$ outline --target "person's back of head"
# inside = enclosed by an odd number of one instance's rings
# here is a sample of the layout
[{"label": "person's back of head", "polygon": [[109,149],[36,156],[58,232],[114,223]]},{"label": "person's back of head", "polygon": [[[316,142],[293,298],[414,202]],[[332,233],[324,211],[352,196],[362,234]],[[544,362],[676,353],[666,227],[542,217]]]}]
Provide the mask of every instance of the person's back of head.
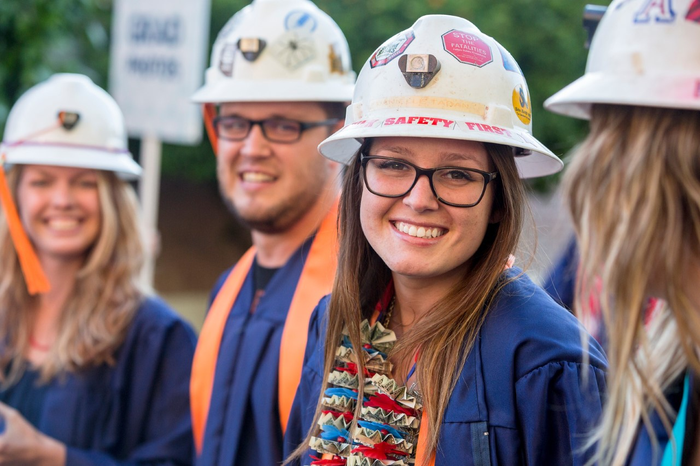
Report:
[{"label": "person's back of head", "polygon": [[[610,368],[610,402],[595,438],[601,443],[601,463],[622,464],[633,447],[640,419],[649,420],[648,406],[653,406],[667,423],[671,417],[661,393],[689,363],[698,371],[700,361],[689,342],[700,343],[700,318],[690,299],[690,287],[696,287],[694,271],[700,259],[700,73],[700,3],[696,0],[667,1],[619,0],[611,3],[592,40],[585,75],[549,98],[544,105],[553,112],[590,120],[590,134],[577,150],[564,180],[567,198],[579,240],[581,266],[579,284],[602,283],[601,304],[608,336]],[[670,306],[656,312],[649,328],[644,329],[644,313],[649,295],[664,298]],[[591,289],[578,289],[583,304]]]}]

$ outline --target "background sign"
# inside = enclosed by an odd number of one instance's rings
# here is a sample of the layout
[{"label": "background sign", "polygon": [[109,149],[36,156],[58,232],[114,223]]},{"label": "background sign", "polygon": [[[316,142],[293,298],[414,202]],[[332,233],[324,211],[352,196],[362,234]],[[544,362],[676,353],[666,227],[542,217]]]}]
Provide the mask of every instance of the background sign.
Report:
[{"label": "background sign", "polygon": [[200,86],[203,80],[209,26],[210,0],[116,0],[114,4],[110,74],[110,92],[117,101],[124,113],[128,132],[131,137],[151,136],[170,143],[195,144],[201,140],[201,109],[190,101],[190,97]]}]

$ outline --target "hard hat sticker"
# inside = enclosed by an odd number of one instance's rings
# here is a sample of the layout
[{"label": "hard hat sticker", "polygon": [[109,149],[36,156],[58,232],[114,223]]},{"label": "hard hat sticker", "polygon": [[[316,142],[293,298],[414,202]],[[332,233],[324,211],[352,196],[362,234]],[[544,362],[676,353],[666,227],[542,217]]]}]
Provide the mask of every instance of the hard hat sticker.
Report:
[{"label": "hard hat sticker", "polygon": [[338,44],[329,44],[329,53],[328,57],[330,66],[329,67],[331,73],[335,73],[344,74],[345,70],[344,69],[342,58],[342,53],[336,50]]},{"label": "hard hat sticker", "polygon": [[346,130],[344,129],[352,127],[371,128],[381,126],[381,122],[379,120],[375,119],[364,119],[355,122],[350,125],[345,127],[341,129],[341,131]]},{"label": "hard hat sticker", "polygon": [[498,46],[502,59],[504,68],[508,71],[516,72],[521,75],[523,75],[522,71],[517,63],[510,53],[501,46],[499,44]]},{"label": "hard hat sticker", "polygon": [[390,39],[377,49],[371,57],[370,60],[370,64],[371,68],[385,65],[400,55],[404,53],[406,49],[415,38],[415,36],[412,31],[406,31]]},{"label": "hard hat sticker", "polygon": [[694,0],[690,6],[685,18],[690,21],[700,23],[700,0]]},{"label": "hard hat sticker", "polygon": [[404,54],[399,58],[398,65],[407,83],[413,88],[420,89],[428,85],[433,78],[441,70],[441,65],[437,58],[431,54]]},{"label": "hard hat sticker", "polygon": [[236,51],[238,47],[237,44],[229,43],[225,44],[220,56],[219,67],[220,71],[227,77],[231,77],[233,73],[233,69],[235,58]]},{"label": "hard hat sticker", "polygon": [[238,48],[241,52],[244,58],[249,61],[255,61],[262,52],[266,45],[266,41],[258,38],[240,38],[237,44]]},{"label": "hard hat sticker", "polygon": [[444,49],[462,63],[468,64],[481,67],[493,61],[492,52],[488,44],[474,34],[458,31],[453,29],[442,35],[442,40]]},{"label": "hard hat sticker", "polygon": [[317,27],[317,21],[310,13],[300,10],[294,10],[287,15],[284,21],[285,29],[288,30],[300,30],[309,33],[313,33]]},{"label": "hard hat sticker", "polygon": [[295,31],[288,31],[280,36],[271,47],[272,54],[287,68],[293,70],[299,67],[316,56],[316,51],[314,41],[309,35]]},{"label": "hard hat sticker", "polygon": [[[512,134],[509,130],[493,125],[482,124],[470,122],[464,122],[463,124],[469,131],[473,131],[486,132],[500,135],[505,136],[510,138],[514,138]],[[459,125],[462,127],[462,124]]]},{"label": "hard hat sticker", "polygon": [[634,15],[634,23],[648,23],[653,20],[654,22],[661,23],[669,23],[674,21],[676,16],[673,10],[671,0],[647,0],[641,9]]},{"label": "hard hat sticker", "polygon": [[76,125],[80,119],[80,114],[76,112],[64,111],[60,111],[58,114],[58,118],[60,122],[64,129],[68,130],[72,130]]},{"label": "hard hat sticker", "polygon": [[520,121],[525,124],[530,124],[531,118],[531,103],[529,93],[523,86],[519,84],[514,88],[512,95],[512,101],[514,110]]},{"label": "hard hat sticker", "polygon": [[465,132],[488,133],[499,135],[521,143],[527,142],[519,134],[498,126],[472,122],[457,122],[457,128]]},{"label": "hard hat sticker", "polygon": [[412,116],[405,117],[393,117],[385,119],[382,123],[382,126],[401,125],[426,125],[437,126],[441,128],[454,128],[455,121],[446,119],[430,117]]}]

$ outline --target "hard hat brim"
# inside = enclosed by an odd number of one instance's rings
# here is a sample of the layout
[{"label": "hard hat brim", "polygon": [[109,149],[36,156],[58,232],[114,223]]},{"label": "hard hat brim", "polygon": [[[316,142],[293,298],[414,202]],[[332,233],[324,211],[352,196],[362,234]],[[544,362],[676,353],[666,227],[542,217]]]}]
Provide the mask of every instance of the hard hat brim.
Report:
[{"label": "hard hat brim", "polygon": [[604,104],[638,106],[700,110],[700,88],[696,77],[676,76],[657,76],[652,79],[648,76],[630,75],[614,75],[599,72],[588,73],[567,86],[546,100],[544,104],[546,109],[555,113],[581,119],[590,119],[591,104]]},{"label": "hard hat brim", "polygon": [[312,82],[306,83],[289,80],[275,80],[266,85],[264,81],[238,81],[233,83],[228,80],[219,80],[219,81],[203,86],[191,98],[194,103],[209,103],[216,104],[232,102],[351,102],[354,88],[354,84],[328,82],[321,84]]},{"label": "hard hat brim", "polygon": [[562,170],[564,163],[528,132],[518,128],[508,129],[501,134],[483,129],[487,126],[473,121],[457,121],[449,127],[440,127],[440,125],[417,125],[413,124],[397,125],[384,125],[385,119],[380,118],[372,121],[360,121],[346,126],[319,144],[319,151],[327,158],[345,164],[349,164],[365,138],[382,137],[416,137],[467,140],[486,143],[493,143],[533,151],[530,155],[516,156],[516,163],[521,178],[529,178],[550,175]]},{"label": "hard hat brim", "polygon": [[48,145],[21,145],[13,147],[2,147],[5,155],[5,165],[44,165],[83,168],[110,171],[114,172],[120,178],[126,180],[138,179],[141,175],[142,169],[132,158],[128,152],[120,153],[111,153],[107,151],[93,148],[65,147]]}]

